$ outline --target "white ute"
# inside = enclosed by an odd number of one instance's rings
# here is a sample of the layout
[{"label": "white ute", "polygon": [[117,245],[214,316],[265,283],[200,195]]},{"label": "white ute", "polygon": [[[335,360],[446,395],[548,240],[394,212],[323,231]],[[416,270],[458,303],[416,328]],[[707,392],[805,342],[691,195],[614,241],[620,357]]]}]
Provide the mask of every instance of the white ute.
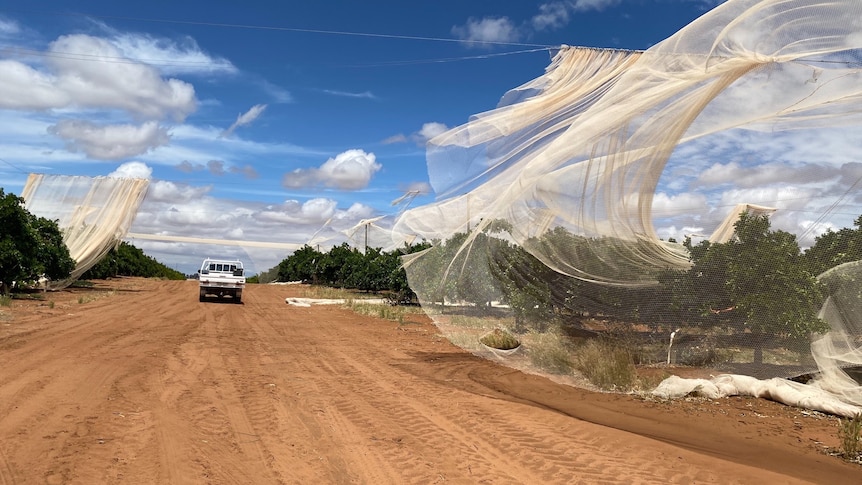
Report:
[{"label": "white ute", "polygon": [[224,296],[230,296],[235,303],[241,303],[242,293],[245,285],[246,279],[243,273],[243,265],[241,261],[237,260],[220,260],[207,258],[203,262],[199,271],[200,302],[204,302],[209,294],[220,298]]}]

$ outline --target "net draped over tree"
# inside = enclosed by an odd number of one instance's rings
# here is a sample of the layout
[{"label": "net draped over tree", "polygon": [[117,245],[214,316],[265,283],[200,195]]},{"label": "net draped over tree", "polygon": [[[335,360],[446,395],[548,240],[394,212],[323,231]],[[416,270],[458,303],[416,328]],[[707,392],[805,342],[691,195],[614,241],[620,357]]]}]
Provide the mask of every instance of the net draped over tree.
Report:
[{"label": "net draped over tree", "polygon": [[[436,243],[432,249],[404,258],[410,283],[431,315],[455,343],[480,352],[474,337],[485,330],[490,318],[524,336],[525,355],[509,359],[513,365],[535,365],[540,353],[550,353],[578,369],[581,338],[599,337],[633,349],[636,363],[672,362],[695,364],[764,377],[797,375],[817,369],[806,340],[809,334],[822,335],[826,327],[817,317],[817,307],[826,295],[808,266],[793,267],[790,275],[778,268],[745,266],[737,253],[726,253],[727,271],[712,270],[709,284],[732,296],[725,307],[693,307],[693,295],[679,295],[684,274],[692,270],[695,244],[661,240],[656,231],[653,208],[662,175],[679,148],[731,133],[773,134],[859,125],[862,120],[862,7],[857,0],[728,0],[659,44],[643,52],[562,46],[543,75],[505,94],[498,107],[436,137],[427,144],[429,180],[439,198],[435,203],[407,210],[397,219],[392,231]],[[765,217],[775,209],[743,204],[712,226],[714,251],[746,251],[760,244],[789,253],[773,261],[781,266],[805,264],[795,236],[771,229]],[[723,249],[746,216],[745,230],[759,233]],[[552,352],[537,349],[551,332],[561,336]],[[780,298],[802,300],[801,306],[784,312]],[[795,285],[802,289],[796,294],[768,292]],[[675,350],[669,348],[668,334],[679,329]],[[757,279],[768,279],[775,284],[756,286]],[[486,320],[480,324],[470,319],[479,314]]]},{"label": "net draped over tree", "polygon": [[51,283],[56,287],[61,287],[75,280],[97,263],[126,236],[145,196],[149,183],[148,179],[109,177],[95,177],[31,174],[28,178],[22,193],[26,208],[34,214],[57,222],[63,234],[63,239],[76,265],[69,279]]}]

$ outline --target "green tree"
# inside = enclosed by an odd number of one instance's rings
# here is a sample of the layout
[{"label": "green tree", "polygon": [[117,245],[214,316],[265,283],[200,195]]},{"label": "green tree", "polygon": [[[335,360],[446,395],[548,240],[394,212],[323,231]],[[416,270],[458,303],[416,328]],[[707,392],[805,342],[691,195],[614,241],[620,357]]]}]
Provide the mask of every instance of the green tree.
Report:
[{"label": "green tree", "polygon": [[819,275],[828,270],[844,263],[862,260],[862,215],[854,221],[855,229],[845,228],[838,231],[829,230],[816,238],[815,243],[804,254],[804,259],[810,272],[815,275]]},{"label": "green tree", "polygon": [[278,280],[285,282],[294,281],[315,282],[318,263],[323,259],[323,254],[308,245],[306,245],[296,251],[278,265]]},{"label": "green tree", "polygon": [[110,250],[100,261],[81,276],[82,279],[104,279],[119,276],[129,276],[163,278],[174,280],[181,280],[187,278],[184,274],[164,265],[146,254],[140,249],[126,242],[121,242],[118,246]]},{"label": "green tree", "polygon": [[70,256],[57,223],[31,214],[23,206],[23,199],[13,194],[6,194],[0,187],[0,292],[7,293],[13,282],[31,282],[43,277],[53,280],[68,278],[75,267],[75,262]]},{"label": "green tree", "polygon": [[687,274],[671,281],[678,284],[677,298],[696,310],[707,323],[711,314],[726,324],[751,333],[755,363],[762,363],[763,344],[771,337],[801,339],[828,329],[827,325],[816,316],[822,301],[823,289],[806,265],[794,235],[780,230],[771,230],[768,216],[743,213],[735,225],[735,237],[727,243],[713,244],[706,242],[690,248],[693,265]]}]

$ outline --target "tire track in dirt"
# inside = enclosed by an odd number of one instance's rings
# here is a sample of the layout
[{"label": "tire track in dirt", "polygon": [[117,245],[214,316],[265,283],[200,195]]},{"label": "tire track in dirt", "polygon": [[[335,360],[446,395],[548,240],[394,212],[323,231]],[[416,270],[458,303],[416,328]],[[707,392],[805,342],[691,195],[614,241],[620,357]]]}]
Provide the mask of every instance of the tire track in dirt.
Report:
[{"label": "tire track in dirt", "polygon": [[[308,400],[305,396],[328,396],[318,385],[319,379],[302,379],[304,373],[318,373],[327,363],[317,361],[309,362],[308,358],[316,354],[303,343],[297,346],[284,346],[285,341],[293,340],[285,329],[300,323],[293,319],[285,319],[284,306],[278,306],[278,311],[272,312],[273,306],[265,301],[259,302],[252,298],[247,301],[256,310],[252,313],[257,318],[249,319],[241,342],[252,342],[247,350],[238,345],[231,361],[234,366],[246,369],[247,380],[243,398],[250,418],[267,426],[278,428],[280,436],[286,436],[290,442],[276,438],[277,444],[294,446],[297,441],[305,443],[297,458],[322,462],[327,466],[319,469],[317,480],[327,475],[332,483],[353,481],[362,476],[354,470],[370,470],[370,479],[364,483],[393,483],[396,476],[388,463],[375,459],[368,461],[367,454],[353,452],[353,448],[331,438],[333,426],[340,428],[343,423],[331,423],[327,418],[333,416],[330,404],[319,399]],[[348,430],[336,437],[352,439],[353,433]]]},{"label": "tire track in dirt", "polygon": [[[396,358],[390,350],[375,344],[376,339],[362,338],[370,344],[361,349],[343,345],[334,345],[325,353],[330,372],[343,375],[344,380],[337,383],[341,393],[329,388],[327,394],[343,396],[334,400],[341,413],[363,430],[372,427],[381,414],[401,428],[404,435],[413,439],[411,445],[392,448],[399,453],[388,458],[391,462],[400,462],[428,455],[447,462],[446,469],[457,468],[467,477],[474,473],[498,482],[529,483],[565,482],[573,479],[575,469],[582,477],[590,468],[573,463],[570,444],[561,438],[560,429],[547,426],[541,422],[532,422],[530,429],[516,424],[533,409],[518,409],[513,413],[505,411],[492,400],[479,407],[470,404],[469,396],[446,388],[434,388],[406,373],[397,372],[391,380],[382,380],[379,376],[393,376],[393,367],[385,361]],[[431,476],[401,476],[405,481],[417,483],[426,482]],[[329,333],[323,328],[327,342],[346,337]],[[593,472],[597,477],[603,471],[596,468]],[[343,392],[346,385],[351,393]],[[342,328],[337,333],[348,332]],[[424,396],[418,401],[414,396]]]},{"label": "tire track in dirt", "polygon": [[[108,442],[112,434],[101,432],[111,415],[97,397],[105,398],[123,369],[119,362],[135,356],[133,352],[112,356],[117,350],[134,348],[138,339],[134,335],[138,330],[135,325],[142,311],[131,309],[128,320],[122,322],[110,321],[110,317],[100,317],[99,309],[109,304],[104,299],[81,306],[96,309],[91,319],[81,320],[64,315],[50,320],[55,324],[15,335],[16,345],[11,351],[3,353],[4,376],[17,375],[22,377],[13,381],[5,378],[0,386],[0,393],[6,406],[0,409],[0,436],[7,439],[12,431],[16,440],[30,437],[11,453],[5,452],[12,473],[18,477],[39,474],[49,483],[71,483],[75,481],[74,460],[81,447],[96,450]],[[19,456],[36,455],[45,458],[35,465],[19,463]],[[18,386],[17,382],[28,382],[23,386]]]},{"label": "tire track in dirt", "polygon": [[[672,420],[651,421],[643,403],[623,403],[626,397],[604,398],[502,368],[455,349],[428,324],[402,325],[361,316],[338,308],[296,308],[283,303],[293,288],[249,285],[242,305],[198,302],[196,282],[127,281],[137,289],[86,303],[0,328],[0,485],[23,483],[169,484],[174,483],[244,484],[249,483],[639,483],[768,482],[801,483],[794,478],[743,465],[708,454],[717,445],[704,442],[706,454],[693,448],[698,442],[670,443],[670,439],[692,439],[657,427]],[[823,457],[811,482],[826,482],[859,470]],[[734,441],[721,447],[732,457]],[[625,431],[633,425],[642,435]]]}]

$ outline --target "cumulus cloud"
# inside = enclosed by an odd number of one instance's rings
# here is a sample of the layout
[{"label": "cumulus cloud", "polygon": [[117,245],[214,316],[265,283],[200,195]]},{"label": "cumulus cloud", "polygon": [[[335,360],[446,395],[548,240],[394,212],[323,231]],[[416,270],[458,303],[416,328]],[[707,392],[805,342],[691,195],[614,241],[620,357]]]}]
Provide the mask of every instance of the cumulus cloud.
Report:
[{"label": "cumulus cloud", "polygon": [[121,51],[108,40],[82,34],[62,36],[51,43],[46,54],[46,65],[34,67],[19,61],[8,59],[0,60],[0,72],[4,73],[0,83],[0,108],[22,110],[77,109],[112,109],[123,110],[135,118],[152,119],[171,118],[179,122],[196,109],[197,104],[194,89],[190,84],[176,79],[163,79],[157,70],[151,66],[126,59]]},{"label": "cumulus cloud", "polygon": [[516,42],[530,33],[563,28],[571,22],[574,13],[592,11],[599,11],[618,5],[622,0],[559,0],[544,3],[540,5],[536,14],[521,26],[517,26],[514,22],[507,17],[486,17],[479,19],[470,17],[465,24],[452,27],[451,31],[454,36],[471,46],[489,46],[495,43],[507,43]]},{"label": "cumulus cloud", "polygon": [[283,181],[284,186],[290,188],[309,188],[317,186],[322,186],[344,190],[356,190],[364,188],[368,185],[372,177],[383,166],[376,162],[376,156],[372,153],[367,153],[360,149],[353,149],[344,152],[328,160],[318,168],[298,169],[285,175]]},{"label": "cumulus cloud", "polygon": [[427,142],[432,138],[450,129],[445,124],[437,122],[427,122],[429,123],[424,123],[421,129],[407,136],[403,134],[399,134],[389,137],[382,142],[385,144],[389,144],[404,143],[410,141],[420,146],[424,147]]},{"label": "cumulus cloud", "polygon": [[669,195],[665,193],[658,193],[653,196],[652,211],[653,215],[662,217],[695,212],[702,212],[707,206],[707,200],[705,195],[692,193],[682,193],[673,195]]},{"label": "cumulus cloud", "polygon": [[539,12],[531,19],[531,23],[534,29],[538,31],[545,30],[554,30],[562,27],[568,24],[570,20],[569,15],[569,6],[564,2],[552,2],[540,5]]},{"label": "cumulus cloud", "polygon": [[212,190],[210,186],[197,187],[170,181],[159,180],[151,183],[148,192],[147,197],[150,201],[157,202],[186,202],[200,199]]},{"label": "cumulus cloud", "polygon": [[254,216],[256,220],[268,222],[310,224],[322,224],[333,217],[336,213],[337,205],[336,201],[324,198],[313,198],[302,203],[296,200],[288,200],[278,206],[269,206],[265,209],[259,212]]},{"label": "cumulus cloud", "polygon": [[83,152],[90,158],[100,160],[118,160],[143,154],[157,147],[167,145],[170,140],[167,130],[154,121],[147,122],[140,125],[123,124],[119,125],[100,125],[82,120],[63,120],[48,128],[48,132],[65,140],[67,150],[74,152]]},{"label": "cumulus cloud", "polygon": [[152,169],[144,163],[137,161],[131,161],[133,162],[128,162],[121,165],[115,170],[109,174],[109,177],[120,178],[141,178],[150,179],[152,174]]},{"label": "cumulus cloud", "polygon": [[253,106],[247,111],[239,115],[236,120],[231,126],[221,133],[220,137],[229,137],[238,127],[248,125],[257,119],[263,112],[267,108],[267,104],[258,104]]},{"label": "cumulus cloud", "polygon": [[454,36],[471,46],[488,46],[495,43],[506,43],[515,42],[520,39],[520,33],[514,23],[507,17],[486,17],[481,19],[469,18],[466,24],[452,27],[451,31]]}]

